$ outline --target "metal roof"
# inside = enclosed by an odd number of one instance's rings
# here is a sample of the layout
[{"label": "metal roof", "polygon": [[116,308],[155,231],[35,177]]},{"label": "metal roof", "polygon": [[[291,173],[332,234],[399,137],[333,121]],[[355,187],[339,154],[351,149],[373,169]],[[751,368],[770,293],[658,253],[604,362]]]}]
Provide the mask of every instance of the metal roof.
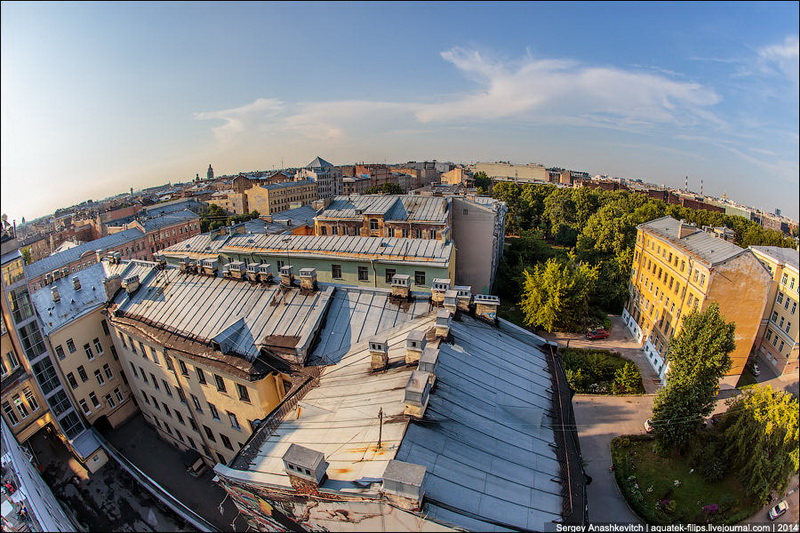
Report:
[{"label": "metal roof", "polygon": [[[304,206],[272,214],[273,223],[274,222],[285,224],[295,227],[305,225],[314,226],[314,217],[317,215],[318,211],[309,205]],[[287,223],[291,221],[291,225]]]},{"label": "metal roof", "polygon": [[386,221],[430,222],[442,224],[447,223],[447,209],[448,199],[439,197],[427,197],[412,195],[355,195],[353,196],[339,196],[334,199],[329,206],[318,215],[317,219],[343,219],[362,220],[367,215],[383,215]]},{"label": "metal roof", "polygon": [[[385,237],[335,236],[294,235],[290,237],[282,235],[246,235],[239,234],[231,236],[218,252],[225,254],[286,254],[288,245],[288,252],[295,257],[304,256],[309,257],[363,260],[375,259],[384,262],[391,261],[425,263],[445,267],[449,262],[452,250],[452,244],[439,240],[396,238]],[[179,247],[181,243],[168,249]],[[288,237],[290,242],[284,242]]]},{"label": "metal roof", "polygon": [[170,213],[165,213],[155,217],[146,219],[140,222],[144,228],[146,232],[156,231],[166,227],[191,221],[199,220],[200,216],[185,208],[184,210]]},{"label": "metal roof", "polygon": [[312,161],[304,168],[310,169],[334,167],[334,165],[325,160],[318,156]]},{"label": "metal roof", "polygon": [[551,379],[544,353],[515,337],[473,318],[462,315],[461,321],[452,321],[450,330],[454,338],[453,344],[441,343],[439,347],[436,388],[431,394],[425,417],[428,423],[410,423],[395,459],[426,466],[426,497],[428,502],[423,511],[429,519],[467,529],[489,531],[514,528],[543,531],[546,524],[561,519],[562,501],[561,484],[552,480],[561,474],[554,447],[556,442],[551,420],[547,413],[552,407]]},{"label": "metal roof", "polygon": [[679,239],[679,233],[682,222],[668,216],[650,221],[639,225],[640,229],[648,230],[666,239],[674,245],[692,254],[711,265],[720,263],[744,253],[746,250],[734,244],[699,229],[695,232]]},{"label": "metal roof", "polygon": [[315,182],[311,180],[301,180],[297,181],[293,181],[271,184],[262,185],[258,185],[258,186],[268,190],[273,190],[287,188],[305,186],[309,185],[313,185]]},{"label": "metal roof", "polygon": [[237,355],[251,362],[258,356],[262,346],[286,348],[290,352],[298,353],[307,349],[322,318],[333,291],[332,287],[313,292],[296,289],[282,291],[279,285],[253,285],[245,281],[182,273],[171,267],[141,280],[141,286],[130,298],[123,291],[115,300],[126,318],[155,323],[167,331],[209,342],[213,339],[220,344],[223,353]]},{"label": "metal roof", "polygon": [[796,270],[800,270],[800,255],[797,250],[789,248],[784,248],[772,246],[749,246],[752,250],[761,254],[769,257],[779,263],[782,263]]},{"label": "metal roof", "polygon": [[90,252],[94,252],[99,249],[105,250],[119,246],[143,238],[145,234],[139,228],[132,228],[127,230],[112,234],[102,238],[82,244],[78,246],[40,260],[30,264],[25,267],[26,276],[30,279],[35,278],[51,271],[69,264],[80,259],[84,253]]},{"label": "metal roof", "polygon": [[[37,311],[43,325],[44,334],[49,335],[66,324],[103,305],[106,300],[103,280],[107,275],[102,263],[99,263],[55,281],[51,284],[31,294],[31,300]],[[52,288],[57,288],[60,298],[58,303],[53,301],[51,292]],[[78,277],[82,289],[75,291],[72,279]]]},{"label": "metal roof", "polygon": [[204,206],[205,204],[196,200],[188,198],[183,198],[181,199],[159,203],[144,207],[143,211],[150,216],[157,216],[161,214],[174,212],[175,211],[181,211],[185,209],[198,209]]}]

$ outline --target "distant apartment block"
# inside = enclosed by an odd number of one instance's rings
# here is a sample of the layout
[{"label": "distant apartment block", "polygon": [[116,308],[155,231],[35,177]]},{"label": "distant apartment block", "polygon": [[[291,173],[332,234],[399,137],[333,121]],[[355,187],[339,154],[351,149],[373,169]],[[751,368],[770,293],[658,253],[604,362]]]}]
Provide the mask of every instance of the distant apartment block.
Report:
[{"label": "distant apartment block", "polygon": [[300,181],[286,182],[267,185],[257,185],[245,191],[248,212],[257,211],[262,215],[267,215],[310,204],[318,198],[318,184],[311,180],[302,180]]},{"label": "distant apartment block", "polygon": [[768,301],[755,344],[755,355],[759,356],[769,363],[778,375],[786,375],[797,374],[800,331],[800,316],[798,312],[798,291],[800,285],[798,250],[768,246],[750,246],[751,251],[768,270],[772,278]]},{"label": "distant apartment block", "polygon": [[623,311],[623,319],[636,340],[642,344],[648,361],[665,384],[669,363],[669,345],[673,336],[680,332],[683,316],[692,311],[705,309],[709,303],[716,301],[725,320],[736,324],[735,338],[736,348],[730,355],[733,365],[721,382],[721,387],[730,388],[734,387],[746,363],[757,336],[769,289],[771,276],[750,250],[744,249],[684,222],[666,216],[638,226],[630,284],[630,298]]},{"label": "distant apartment block", "polygon": [[319,157],[317,157],[305,167],[298,170],[295,176],[295,180],[309,180],[317,183],[317,192],[318,198],[331,198],[343,194],[343,175],[341,170],[330,163]]},{"label": "distant apartment block", "polygon": [[544,182],[550,182],[550,177],[548,171],[544,166],[532,163],[525,165],[515,165],[505,162],[497,162],[493,163],[483,162],[479,162],[471,166],[472,173],[483,172],[490,178],[503,181],[512,181],[521,183]]}]

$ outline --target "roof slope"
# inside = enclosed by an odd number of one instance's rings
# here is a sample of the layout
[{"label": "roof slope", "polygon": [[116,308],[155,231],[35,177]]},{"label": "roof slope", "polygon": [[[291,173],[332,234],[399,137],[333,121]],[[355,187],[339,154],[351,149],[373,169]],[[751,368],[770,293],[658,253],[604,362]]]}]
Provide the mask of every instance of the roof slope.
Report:
[{"label": "roof slope", "polygon": [[304,168],[310,169],[321,168],[326,168],[333,167],[334,165],[325,160],[318,156],[312,161]]},{"label": "roof slope", "polygon": [[425,418],[433,422],[409,425],[395,459],[427,466],[425,511],[429,519],[468,529],[487,531],[515,528],[543,531],[545,524],[561,519],[562,500],[560,483],[550,480],[559,477],[560,468],[554,447],[556,441],[550,417],[546,414],[552,407],[551,381],[545,355],[531,345],[473,318],[462,315],[461,322],[453,321],[451,327],[455,343],[439,345],[436,389],[431,395]]},{"label": "roof slope", "polygon": [[127,230],[109,235],[96,240],[85,243],[27,265],[25,268],[26,275],[29,279],[34,278],[78,260],[87,252],[93,252],[99,249],[105,250],[109,248],[117,247],[144,237],[144,233],[137,228],[132,228]]},{"label": "roof slope", "polygon": [[798,270],[800,269],[800,255],[797,250],[789,248],[785,248],[773,246],[750,246],[751,249],[769,257],[778,262]]},{"label": "roof slope", "polygon": [[638,225],[640,228],[648,230],[665,238],[675,245],[684,249],[704,261],[712,265],[726,261],[745,252],[747,250],[699,229],[683,238],[678,238],[682,222],[667,216]]}]

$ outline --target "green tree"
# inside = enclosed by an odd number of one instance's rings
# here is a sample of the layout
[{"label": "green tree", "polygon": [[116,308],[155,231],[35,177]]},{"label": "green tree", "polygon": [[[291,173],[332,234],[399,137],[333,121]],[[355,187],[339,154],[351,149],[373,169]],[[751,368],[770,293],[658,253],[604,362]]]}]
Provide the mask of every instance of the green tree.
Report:
[{"label": "green tree", "polygon": [[641,374],[635,363],[629,361],[615,371],[614,380],[612,384],[612,394],[618,394],[637,393],[642,392]]},{"label": "green tree", "polygon": [[490,178],[488,177],[486,173],[482,171],[478,171],[473,175],[475,186],[478,190],[479,194],[488,194],[492,183]]},{"label": "green tree", "polygon": [[688,440],[699,428],[704,418],[713,411],[720,378],[732,367],[729,355],[735,347],[734,335],[735,324],[725,322],[716,303],[712,303],[706,310],[692,312],[684,316],[680,333],[672,339],[667,356],[670,365],[667,377],[667,385],[659,391],[654,400],[652,424],[657,443],[661,450],[684,446]]},{"label": "green tree", "polygon": [[394,183],[385,183],[379,186],[373,186],[369,188],[365,192],[365,194],[403,194],[403,190],[398,184]]},{"label": "green tree", "polygon": [[31,264],[31,247],[29,246],[21,249],[20,252],[25,264]]},{"label": "green tree", "polygon": [[498,182],[493,185],[492,192],[492,197],[506,203],[508,210],[506,216],[506,234],[518,235],[524,230],[531,228],[531,207],[525,199],[520,193],[520,186],[509,182]]},{"label": "green tree", "polygon": [[798,451],[798,399],[790,394],[767,385],[750,388],[733,400],[723,421],[725,447],[749,496],[765,499],[772,490],[779,492],[784,490],[791,475],[797,472],[800,465]]},{"label": "green tree", "polygon": [[222,208],[216,204],[211,203],[206,209],[201,210],[200,215],[201,232],[206,233],[204,232],[212,231],[226,225],[228,218],[227,212]]},{"label": "green tree", "polygon": [[556,330],[578,331],[582,328],[589,311],[589,299],[598,277],[598,268],[574,262],[574,256],[567,261],[562,261],[552,258],[541,264],[535,266],[532,272],[526,268],[524,272],[524,289],[520,305],[527,325],[541,327],[549,332]]}]

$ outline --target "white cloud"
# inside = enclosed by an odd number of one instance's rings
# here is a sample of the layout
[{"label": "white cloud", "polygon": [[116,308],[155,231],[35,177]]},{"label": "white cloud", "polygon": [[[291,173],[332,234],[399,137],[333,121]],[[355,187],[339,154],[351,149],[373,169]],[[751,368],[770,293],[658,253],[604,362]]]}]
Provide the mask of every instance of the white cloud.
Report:
[{"label": "white cloud", "polygon": [[481,86],[478,90],[444,102],[422,105],[416,116],[422,122],[442,122],[468,120],[515,119],[549,123],[578,118],[598,126],[604,126],[617,122],[629,125],[642,126],[660,123],[693,124],[713,117],[706,108],[719,102],[719,98],[714,91],[699,84],[675,81],[665,76],[644,72],[623,70],[618,68],[585,66],[573,61],[526,58],[516,62],[491,61],[478,52],[456,47],[441,54],[443,58]]},{"label": "white cloud", "polygon": [[761,71],[767,73],[779,72],[795,83],[798,83],[798,60],[800,57],[800,41],[796,35],[786,37],[782,43],[774,44],[760,48],[757,52],[758,57],[757,64]]},{"label": "white cloud", "polygon": [[225,110],[206,112],[198,112],[194,114],[195,118],[200,120],[213,119],[226,121],[223,125],[213,128],[214,135],[220,141],[226,143],[231,142],[239,135],[248,133],[253,129],[261,128],[284,110],[284,103],[274,98],[258,98],[254,102],[235,108]]}]

